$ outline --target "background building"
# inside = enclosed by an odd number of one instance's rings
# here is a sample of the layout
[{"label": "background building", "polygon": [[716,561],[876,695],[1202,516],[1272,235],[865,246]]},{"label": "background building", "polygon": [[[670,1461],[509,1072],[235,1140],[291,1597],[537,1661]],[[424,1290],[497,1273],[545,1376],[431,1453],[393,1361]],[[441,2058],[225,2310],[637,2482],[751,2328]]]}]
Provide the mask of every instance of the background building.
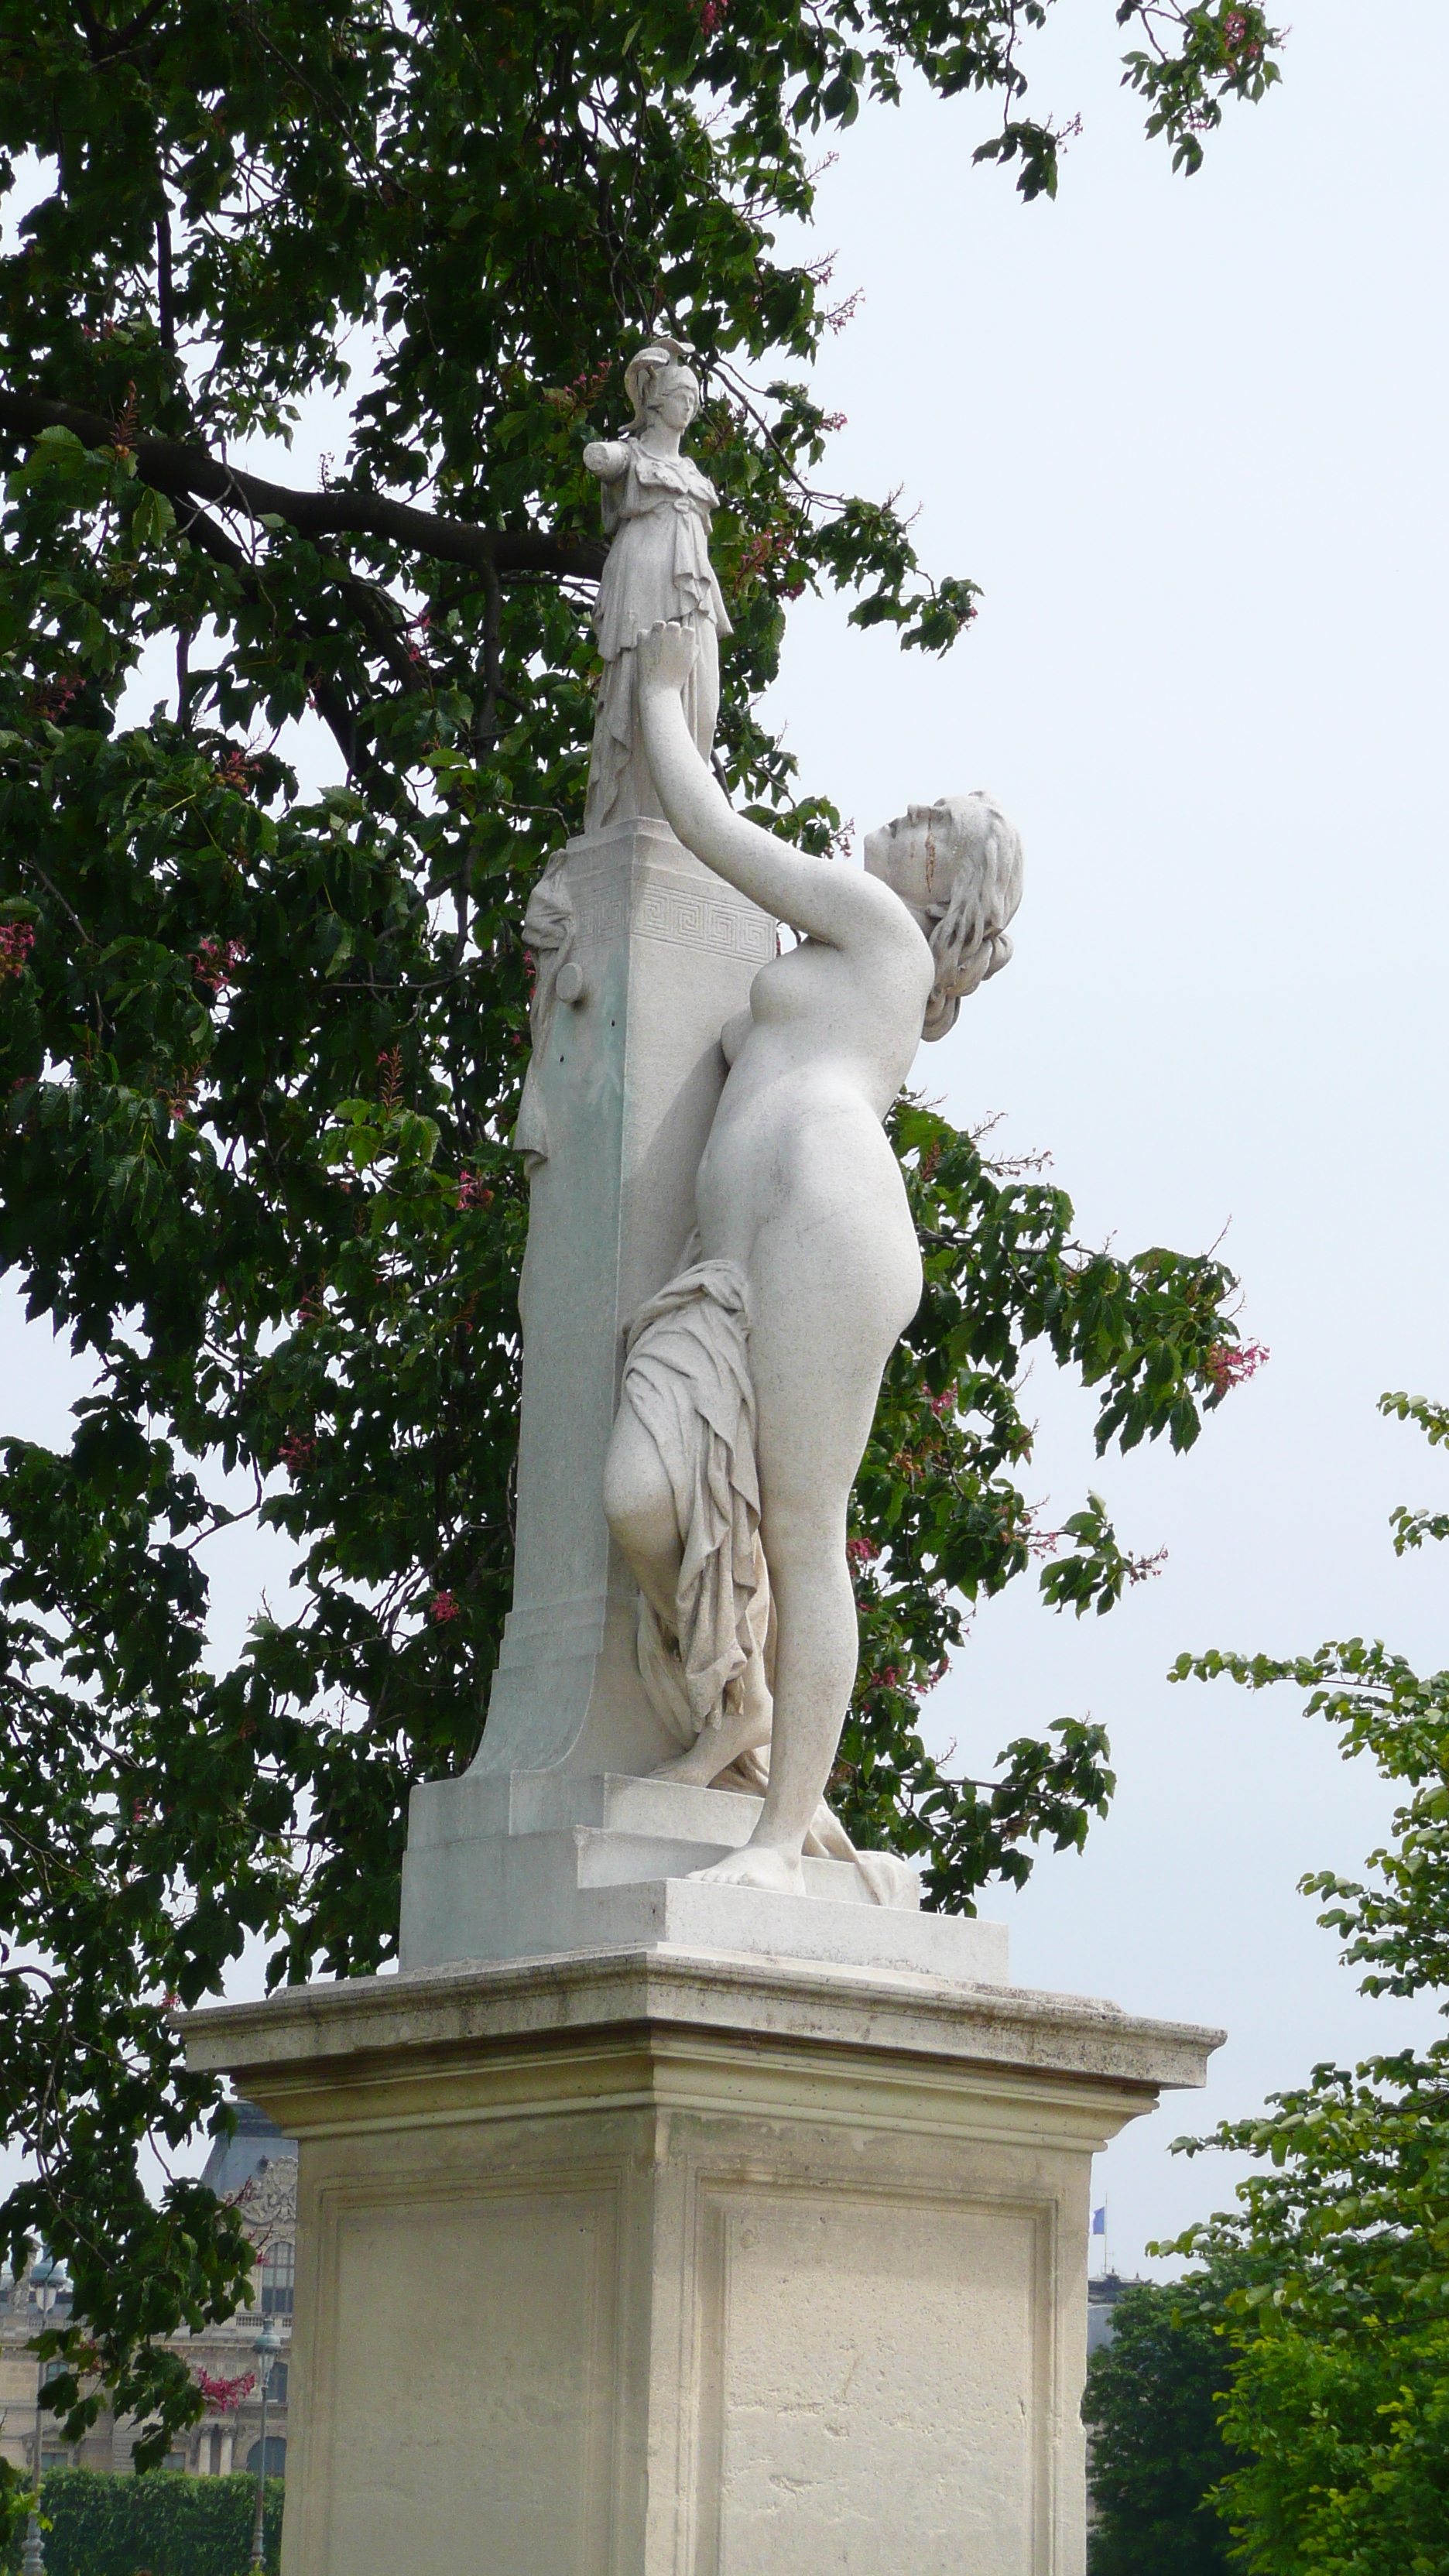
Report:
[{"label": "background building", "polygon": [[[292,2319],[297,2195],[297,2149],[258,2108],[239,2102],[235,2135],[214,2145],[203,2176],[220,2197],[235,2202],[256,2255],[252,2303],[220,2326],[169,2341],[210,2396],[206,2417],[179,2440],[166,2465],[197,2475],[257,2469],[261,2436],[261,2399],[252,2347],[267,2322],[284,2345],[271,2370],[267,2415],[267,2470],[272,2475],[285,2474],[289,2345]],[[53,2300],[32,2266],[17,2281],[0,2274],[0,2457],[33,2474],[38,2361],[26,2347],[52,2315],[63,2321],[71,2307],[67,2295]],[[53,2418],[42,2421],[42,2467],[64,2463],[105,2470],[127,2471],[140,2427],[105,2410],[80,2445],[65,2445]]]}]

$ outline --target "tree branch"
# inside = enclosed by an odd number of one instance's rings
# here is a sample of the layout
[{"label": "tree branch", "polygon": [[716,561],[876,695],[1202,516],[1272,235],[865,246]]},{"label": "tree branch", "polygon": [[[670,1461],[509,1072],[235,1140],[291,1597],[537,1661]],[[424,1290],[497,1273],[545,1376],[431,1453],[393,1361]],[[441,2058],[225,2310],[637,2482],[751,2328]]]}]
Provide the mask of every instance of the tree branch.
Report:
[{"label": "tree branch", "polygon": [[[163,439],[140,437],[130,442],[140,479],[171,498],[195,496],[259,520],[274,515],[305,536],[345,533],[380,535],[431,558],[494,573],[529,572],[598,579],[608,550],[602,541],[562,537],[545,530],[493,531],[424,512],[375,494],[333,489],[320,493],[299,492],[235,468],[202,449]],[[115,445],[116,428],[101,415],[36,396],[0,389],[0,429],[31,437],[52,426],[67,429],[91,449]]]},{"label": "tree branch", "polygon": [[[362,774],[368,762],[352,707],[341,689],[314,664],[307,670],[315,707],[333,733],[350,773]],[[194,503],[188,504],[184,498],[177,522],[179,531],[200,550],[235,574],[253,597],[261,589],[254,569],[236,542]]]},{"label": "tree branch", "polygon": [[158,316],[162,346],[168,355],[174,357],[176,349],[173,294],[172,240],[169,213],[165,200],[163,182],[163,198],[156,222]]}]

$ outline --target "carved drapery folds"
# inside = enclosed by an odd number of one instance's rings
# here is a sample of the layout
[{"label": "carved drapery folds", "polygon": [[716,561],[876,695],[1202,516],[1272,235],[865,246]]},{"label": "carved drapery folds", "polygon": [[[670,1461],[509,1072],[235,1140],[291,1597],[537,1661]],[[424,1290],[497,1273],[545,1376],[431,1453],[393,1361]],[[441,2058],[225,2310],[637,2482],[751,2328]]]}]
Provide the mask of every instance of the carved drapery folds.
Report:
[{"label": "carved drapery folds", "polygon": [[577,932],[575,905],[560,859],[549,866],[532,891],[523,921],[523,942],[533,967],[530,1013],[531,1060],[525,1079],[513,1141],[514,1149],[524,1155],[528,1171],[547,1158],[549,1147],[547,1124],[536,1068],[544,1051],[557,1002],[560,974],[575,963],[573,954]]},{"label": "carved drapery folds", "polygon": [[[764,1742],[721,1768],[716,1783],[762,1794],[767,1785],[774,1633],[768,1570],[761,1537],[755,1399],[749,1364],[748,1289],[743,1271],[732,1261],[700,1261],[697,1236],[687,1250],[685,1267],[636,1314],[629,1332],[620,1401],[651,1440],[673,1500],[681,1554],[673,1622],[668,1627],[641,1592],[638,1625],[639,1665],[647,1694],[677,1742],[687,1750],[729,1715],[758,1713]],[[823,1799],[803,1845],[806,1855],[854,1862],[875,1904],[916,1906],[920,1899],[915,1872],[889,1854],[858,1852]]]},{"label": "carved drapery folds", "polygon": [[682,1550],[673,1635],[666,1635],[654,1610],[641,1593],[638,1659],[649,1697],[680,1745],[688,1750],[706,1728],[720,1729],[724,1713],[769,1703],[770,1590],[760,1535],[754,1397],[748,1362],[747,1290],[743,1274],[733,1262],[695,1260],[643,1306],[630,1328],[621,1397],[651,1437],[672,1494]]}]

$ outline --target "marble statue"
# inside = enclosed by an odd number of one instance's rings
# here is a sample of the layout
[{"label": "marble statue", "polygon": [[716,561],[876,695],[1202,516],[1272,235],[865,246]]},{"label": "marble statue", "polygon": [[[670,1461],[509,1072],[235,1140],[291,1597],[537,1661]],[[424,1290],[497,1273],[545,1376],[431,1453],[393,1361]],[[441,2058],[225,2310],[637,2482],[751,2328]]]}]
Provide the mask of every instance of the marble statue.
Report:
[{"label": "marble statue", "polygon": [[612,541],[593,614],[602,664],[584,822],[588,834],[658,811],[639,737],[636,673],[638,639],[660,621],[684,621],[695,636],[695,651],[680,684],[686,721],[695,746],[706,762],[712,749],[719,701],[718,640],[733,631],[707,549],[717,493],[699,468],[680,452],[681,438],[698,414],[701,389],[680,342],[662,335],[634,356],[624,374],[635,417],[619,440],[590,443],[584,450],[584,465],[601,479],[604,529]]},{"label": "marble statue", "polygon": [[640,740],[664,814],[680,841],[717,875],[797,931],[798,944],[755,975],[749,1005],[721,1034],[728,1073],[695,1182],[698,1231],[677,1274],[634,1318],[605,1472],[605,1514],[641,1588],[639,1659],[646,1686],[683,1750],[664,1769],[679,1781],[763,1786],[763,1805],[751,1841],[698,1877],[799,1895],[805,1852],[856,1857],[878,1902],[893,1901],[886,1856],[856,1855],[822,1801],[856,1674],[857,1621],[845,1550],[847,1507],[890,1351],[920,1302],[922,1269],[903,1181],[882,1125],[921,1041],[953,1026],[961,999],[1007,962],[1022,870],[1019,836],[991,800],[978,794],[920,807],[866,838],[864,873],[806,855],[736,815],[715,780],[690,717],[690,692],[708,620],[695,616],[656,622],[631,650]]},{"label": "marble statue", "polygon": [[[283,2576],[408,2563],[418,2576],[454,2576],[462,2530],[489,2576],[568,2568],[877,2569],[906,2556],[922,2576],[1079,2576],[1086,2563],[1081,2391],[1090,2158],[1165,2085],[1200,2084],[1218,2033],[1128,2019],[1115,2005],[1011,1989],[1005,1925],[921,1911],[917,1874],[892,1854],[855,1851],[824,1800],[858,1661],[846,1513],[889,1352],[917,1306],[922,1272],[904,1181],[882,1125],[922,1038],[944,1035],[966,996],[1005,963],[1022,877],[1018,836],[983,795],[915,807],[865,842],[865,871],[807,856],[733,812],[710,767],[723,610],[707,557],[710,488],[678,451],[699,395],[678,346],[660,341],[633,360],[630,436],[589,450],[615,539],[597,604],[604,667],[586,825],[535,884],[522,927],[533,962],[532,1053],[516,1134],[529,1182],[512,1595],[474,1761],[411,1790],[395,1976],[354,1977],[186,2018],[189,2064],[260,2103],[300,2145],[298,2327]],[[378,2468],[378,2352],[407,2420]]]}]

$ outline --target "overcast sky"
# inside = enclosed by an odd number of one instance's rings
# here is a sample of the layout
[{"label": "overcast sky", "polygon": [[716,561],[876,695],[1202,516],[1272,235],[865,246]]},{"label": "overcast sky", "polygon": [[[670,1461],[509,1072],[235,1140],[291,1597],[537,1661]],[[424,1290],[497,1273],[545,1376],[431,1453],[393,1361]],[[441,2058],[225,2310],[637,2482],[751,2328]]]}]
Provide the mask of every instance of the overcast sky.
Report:
[{"label": "overcast sky", "polygon": [[[1087,1710],[1109,1725],[1121,1788],[1083,1857],[1045,1858],[1023,1896],[983,1906],[1011,1921],[1015,1977],[1229,2030],[1207,2097],[1178,2096],[1124,2134],[1098,2173],[1119,2265],[1224,2197],[1228,2171],[1168,2157],[1171,2137],[1434,2021],[1430,2008],[1363,2003],[1295,1882],[1310,1867],[1357,1868],[1389,1815],[1390,1796],[1300,1713],[1300,1694],[1164,1683],[1181,1648],[1308,1649],[1327,1636],[1384,1633],[1428,1670],[1442,1660],[1443,1558],[1393,1559],[1386,1518],[1396,1500],[1446,1502],[1446,1468],[1416,1432],[1375,1415],[1383,1388],[1449,1394],[1444,1302],[1445,879],[1445,184],[1440,156],[1407,150],[1403,118],[1365,88],[1365,15],[1348,0],[1302,0],[1277,95],[1210,141],[1205,171],[1184,183],[1117,85],[1110,8],[1064,0],[1039,96],[1061,117],[1082,110],[1056,203],[1024,207],[999,173],[970,166],[988,111],[913,94],[898,113],[865,116],[823,184],[818,232],[862,305],[821,366],[821,398],[849,416],[830,471],[854,489],[906,485],[923,560],[984,584],[979,623],[943,665],[847,630],[834,606],[796,610],[777,698],[805,772],[866,829],[916,799],[988,785],[1022,827],[1028,866],[1014,959],[917,1070],[963,1124],[1003,1111],[1003,1149],[1048,1148],[1086,1240],[1205,1249],[1221,1232],[1271,1364],[1210,1420],[1193,1454],[1092,1462],[1089,1404],[1038,1365],[1029,1398],[1042,1426],[1032,1490],[1064,1514],[1092,1481],[1134,1547],[1170,1549],[1163,1574],[1102,1621],[1047,1616],[1024,1581],[980,1614],[958,1666],[929,1704],[931,1732],[977,1774],[1012,1735]],[[1402,103],[1449,87],[1449,16],[1430,0],[1390,10]]]},{"label": "overcast sky", "polygon": [[[1133,1547],[1170,1550],[1163,1573],[1104,1621],[1051,1618],[1024,1581],[978,1616],[967,1648],[929,1705],[929,1735],[978,1775],[1010,1737],[1088,1710],[1110,1727],[1121,1788],[1083,1858],[1046,1856],[1025,1895],[984,1902],[1011,1923],[1015,1979],[1228,2029],[1207,2096],[1175,2096],[1123,2135],[1098,2172],[1115,2263],[1143,2270],[1142,2246],[1223,2201],[1231,2170],[1169,2157],[1169,2141],[1306,2074],[1433,2027],[1430,2008],[1363,2003],[1295,1883],[1309,1867],[1357,1868],[1389,1815],[1389,1795],[1300,1715],[1298,1695],[1165,1684],[1182,1647],[1308,1648],[1330,1634],[1382,1633],[1429,1668],[1441,1654],[1443,1560],[1393,1560],[1386,1518],[1396,1500],[1444,1502],[1449,1472],[1412,1431],[1375,1416],[1384,1387],[1449,1395],[1444,1309],[1444,613],[1445,181],[1412,104],[1449,91],[1449,20],[1438,0],[1395,0],[1396,93],[1369,94],[1362,6],[1300,0],[1280,92],[1210,141],[1206,170],[1184,183],[1117,86],[1110,0],[1066,0],[1041,61],[1040,104],[1084,119],[1055,203],[1024,207],[1002,174],[970,165],[990,112],[913,92],[899,110],[864,114],[822,184],[816,248],[838,248],[837,291],[863,300],[825,354],[816,389],[848,418],[827,470],[842,489],[906,488],[924,561],[984,584],[978,626],[942,665],[849,629],[837,603],[797,605],[775,703],[805,774],[865,830],[915,799],[989,785],[1023,829],[1028,872],[1013,961],[920,1063],[920,1079],[966,1125],[1000,1111],[1002,1150],[1048,1149],[1086,1240],[1202,1250],[1222,1233],[1270,1366],[1211,1420],[1194,1454],[1094,1462],[1090,1404],[1039,1362],[1028,1394],[1041,1434],[1027,1489],[1061,1518],[1095,1484]],[[53,1435],[67,1385],[63,1365],[0,1303],[5,1428]],[[238,1558],[222,1586],[223,1647],[232,1652],[267,1566]]]}]

